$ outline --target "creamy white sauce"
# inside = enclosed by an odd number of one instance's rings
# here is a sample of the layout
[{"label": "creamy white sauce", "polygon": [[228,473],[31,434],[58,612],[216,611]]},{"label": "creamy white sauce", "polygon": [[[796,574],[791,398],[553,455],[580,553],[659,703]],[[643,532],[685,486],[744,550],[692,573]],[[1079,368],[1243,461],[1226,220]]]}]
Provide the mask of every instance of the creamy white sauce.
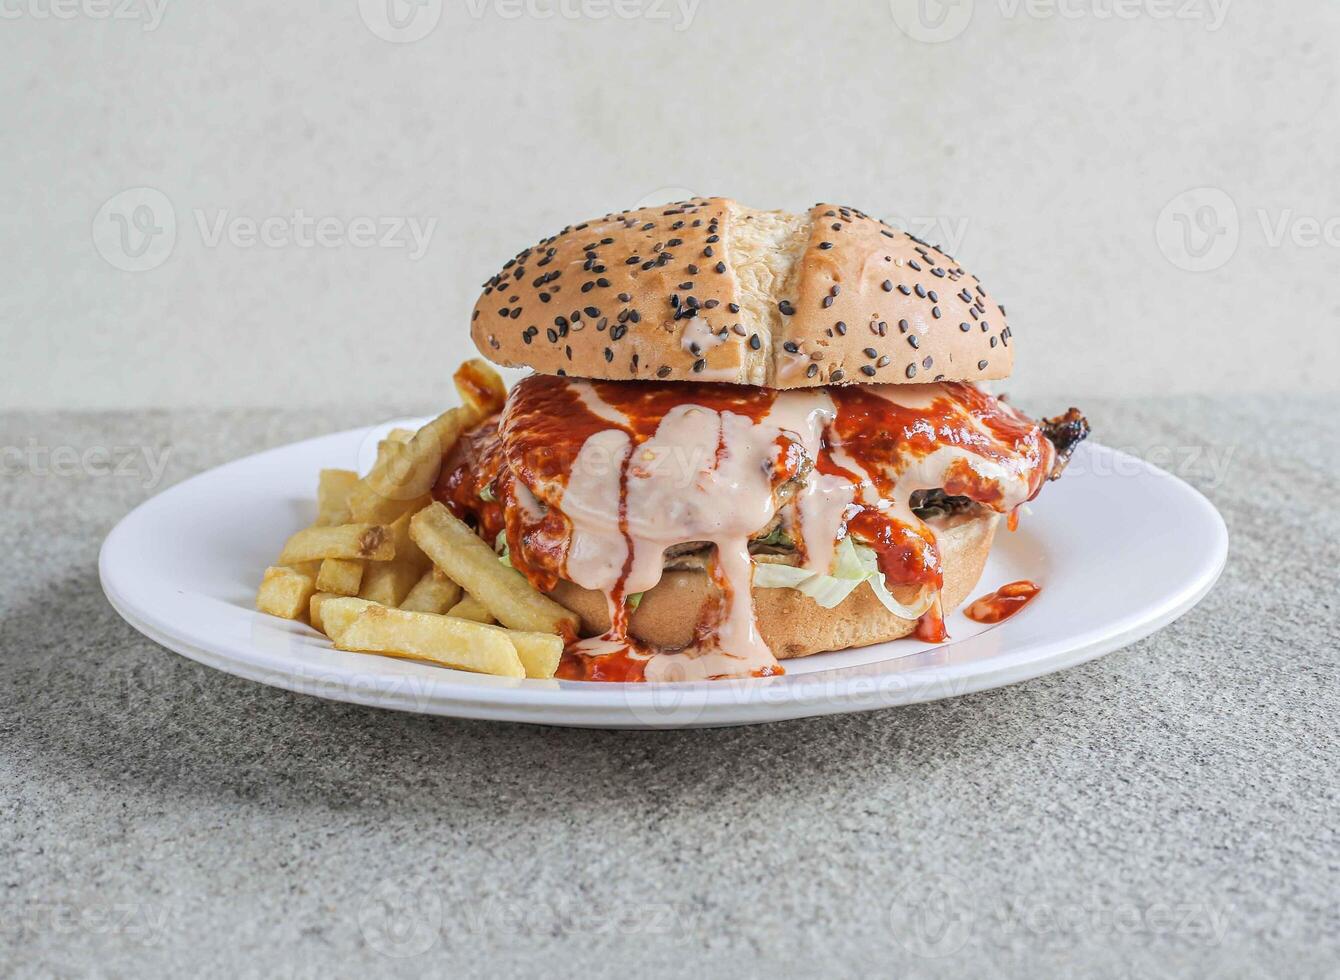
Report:
[{"label": "creamy white sauce", "polygon": [[[832,399],[824,389],[779,392],[768,414],[757,423],[746,416],[687,403],[666,413],[653,436],[637,448],[622,427],[597,432],[585,441],[562,494],[561,508],[573,527],[563,575],[577,585],[606,594],[613,622],[618,601],[653,588],[661,579],[667,547],[702,540],[715,545],[717,574],[727,589],[712,645],[651,655],[644,674],[648,680],[688,680],[749,675],[777,664],[758,631],[751,596],[753,564],[748,540],[772,520],[780,507],[769,473],[783,432],[801,444],[811,459],[817,459],[827,428],[837,413]],[[853,502],[880,508],[915,529],[922,525],[909,506],[913,491],[941,487],[950,464],[962,459],[985,479],[997,481],[1005,493],[1005,509],[1021,504],[1029,493],[1027,475],[1018,460],[1002,466],[954,445],[943,445],[925,457],[905,456],[896,478],[893,500],[881,499],[869,474],[838,445],[827,446],[834,461],[859,479],[812,472],[794,498],[807,569],[830,572],[840,529]],[[908,407],[926,407],[944,391],[939,385],[869,386],[891,402]],[[624,414],[601,399],[590,384],[572,382],[586,408],[615,427],[629,424]],[[610,635],[581,643],[584,653],[609,652],[622,644]]]}]

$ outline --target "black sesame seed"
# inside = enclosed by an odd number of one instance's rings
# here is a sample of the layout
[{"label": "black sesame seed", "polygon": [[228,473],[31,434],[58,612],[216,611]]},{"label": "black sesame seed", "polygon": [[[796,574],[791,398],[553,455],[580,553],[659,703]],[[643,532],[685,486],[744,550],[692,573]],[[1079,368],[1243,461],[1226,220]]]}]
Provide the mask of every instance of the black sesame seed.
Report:
[{"label": "black sesame seed", "polygon": [[899,284],[898,288],[899,292],[906,296],[911,294],[911,289],[903,284]]},{"label": "black sesame seed", "polygon": [[621,340],[627,331],[627,327],[620,323],[610,330],[610,338],[615,341]]},{"label": "black sesame seed", "polygon": [[779,302],[778,307],[780,311],[783,315],[789,316],[794,314],[795,309],[791,302],[787,300],[783,300]]},{"label": "black sesame seed", "polygon": [[839,335],[845,335],[847,332],[847,327],[846,323],[842,321],[838,321],[835,325],[835,328]]},{"label": "black sesame seed", "polygon": [[822,250],[830,250],[833,246],[831,242],[824,241],[818,244],[818,248]]},{"label": "black sesame seed", "polygon": [[939,299],[937,292],[934,290],[928,290],[927,295],[930,300],[934,303],[938,303]]},{"label": "black sesame seed", "polygon": [[583,307],[583,312],[588,316],[594,318],[599,317],[600,313],[599,308],[592,306]]},{"label": "black sesame seed", "polygon": [[845,375],[841,369],[836,369],[829,375],[829,380],[836,383],[841,381]]},{"label": "black sesame seed", "polygon": [[607,346],[604,350],[604,357],[607,363],[613,362],[614,354],[612,349]]},{"label": "black sesame seed", "polygon": [[726,263],[719,261],[715,267],[715,271],[720,274],[725,273],[726,271]]},{"label": "black sesame seed", "polygon": [[924,288],[920,284],[916,284],[914,289],[918,297],[922,298],[926,298],[927,294]]},{"label": "black sesame seed", "polygon": [[734,303],[728,304],[728,308],[731,313],[738,314],[741,308],[738,304]]},{"label": "black sesame seed", "polygon": [[639,264],[642,260],[640,256],[634,255],[626,259],[625,262],[626,265],[634,265]]},{"label": "black sesame seed", "polygon": [[825,296],[821,302],[822,308],[828,308],[833,305],[834,299],[832,296]]},{"label": "black sesame seed", "polygon": [[811,363],[806,370],[806,378],[812,378],[817,375],[820,366],[816,363]]},{"label": "black sesame seed", "polygon": [[792,341],[788,341],[783,344],[784,351],[794,354],[799,352],[798,344]]},{"label": "black sesame seed", "polygon": [[899,319],[898,326],[901,333],[907,333],[910,327],[909,322],[905,319]]},{"label": "black sesame seed", "polygon": [[699,357],[693,364],[692,370],[696,373],[701,372],[705,366],[705,359]]},{"label": "black sesame seed", "polygon": [[910,379],[916,376],[917,369],[915,364],[910,364],[906,367],[905,376]]},{"label": "black sesame seed", "polygon": [[906,338],[907,342],[914,349],[919,348],[919,338],[914,334],[908,334]]},{"label": "black sesame seed", "polygon": [[887,354],[879,358],[875,365],[879,368],[882,368],[886,366],[890,363],[891,359]]},{"label": "black sesame seed", "polygon": [[966,332],[971,331],[971,324],[967,322],[962,322],[959,326],[961,331]]},{"label": "black sesame seed", "polygon": [[891,280],[886,280],[883,281],[881,288],[886,292],[890,292],[893,291],[894,285]]},{"label": "black sesame seed", "polygon": [[871,365],[863,365],[860,370],[864,375],[871,377],[875,376],[876,372],[876,368]]},{"label": "black sesame seed", "polygon": [[661,378],[665,378],[671,373],[671,369],[668,365],[664,365],[657,370],[657,377]]},{"label": "black sesame seed", "polygon": [[749,339],[749,345],[751,349],[756,351],[761,348],[761,341],[758,334],[752,334]]},{"label": "black sesame seed", "polygon": [[977,362],[977,366],[978,370],[984,370],[988,365],[988,360],[982,359]]},{"label": "black sesame seed", "polygon": [[618,301],[626,303],[631,301],[631,295],[626,292],[622,292],[617,295]]},{"label": "black sesame seed", "polygon": [[927,356],[922,363],[923,368],[929,370],[933,365],[933,357]]},{"label": "black sesame seed", "polygon": [[556,343],[559,338],[559,336],[556,330],[552,328],[547,328],[546,335],[551,343]]}]

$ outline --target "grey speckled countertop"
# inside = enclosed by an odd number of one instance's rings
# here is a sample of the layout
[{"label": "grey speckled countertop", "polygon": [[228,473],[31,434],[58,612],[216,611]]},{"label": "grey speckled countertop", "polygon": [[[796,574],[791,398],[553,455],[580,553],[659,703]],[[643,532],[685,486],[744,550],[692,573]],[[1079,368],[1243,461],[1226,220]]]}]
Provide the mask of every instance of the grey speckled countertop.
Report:
[{"label": "grey speckled countertop", "polygon": [[1198,608],[1159,634],[1092,664],[1010,688],[923,706],[751,728],[673,733],[610,733],[450,721],[320,701],[217,674],[157,647],[120,622],[101,595],[95,565],[102,536],[137,501],[190,473],[262,447],[399,414],[376,406],[316,413],[0,414],[0,656],[0,975],[32,975],[491,975],[829,974],[1031,976],[1066,969],[1096,975],[1335,976],[1340,962],[1337,702],[1338,400],[1228,399],[1083,403],[1102,441],[1160,457],[1218,504],[1231,530],[1231,556],[1222,582]]}]

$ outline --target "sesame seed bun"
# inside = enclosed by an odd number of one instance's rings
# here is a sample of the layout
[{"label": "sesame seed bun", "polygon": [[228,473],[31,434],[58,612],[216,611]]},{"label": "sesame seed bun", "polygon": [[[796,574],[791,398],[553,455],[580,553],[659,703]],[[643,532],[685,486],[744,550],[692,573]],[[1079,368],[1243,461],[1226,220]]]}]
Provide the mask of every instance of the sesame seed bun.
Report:
[{"label": "sesame seed bun", "polygon": [[[895,616],[882,605],[867,584],[863,584],[835,608],[825,609],[800,592],[789,588],[754,588],[751,593],[760,634],[779,660],[899,639],[915,631],[916,621]],[[632,636],[657,648],[678,649],[689,645],[706,603],[720,593],[704,570],[666,571],[659,584],[645,594],[628,622]],[[981,510],[935,525],[944,578],[941,600],[945,613],[960,605],[977,585],[989,553],[998,520],[997,514]],[[561,580],[550,595],[580,617],[583,635],[597,635],[610,628],[604,595]]]},{"label": "sesame seed bun", "polygon": [[501,365],[594,379],[719,381],[784,388],[867,382],[896,383],[1007,378],[1012,368],[1011,334],[1004,313],[974,277],[937,248],[854,209],[820,203],[805,214],[751,210],[725,198],[699,199],[616,214],[570,227],[515,256],[486,285],[473,313],[472,337],[483,355]]}]

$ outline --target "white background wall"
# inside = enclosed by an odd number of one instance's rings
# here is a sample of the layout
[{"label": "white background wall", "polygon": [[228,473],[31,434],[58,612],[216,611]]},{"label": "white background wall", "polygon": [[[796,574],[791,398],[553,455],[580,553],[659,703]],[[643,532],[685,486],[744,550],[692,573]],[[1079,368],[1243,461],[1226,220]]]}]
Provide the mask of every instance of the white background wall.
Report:
[{"label": "white background wall", "polygon": [[[509,255],[565,224],[653,198],[666,187],[729,195],[755,206],[802,208],[822,198],[909,221],[956,253],[1009,308],[1019,350],[1014,392],[1072,396],[1238,390],[1336,390],[1340,364],[1340,99],[1340,4],[1191,0],[779,0],[426,0],[219,1],[0,0],[0,407],[314,405],[355,398],[430,403],[467,347],[466,321],[480,282]],[[266,219],[289,239],[297,210],[342,234],[353,218],[436,220],[427,249],[253,244],[209,238],[219,220]],[[427,36],[408,44],[387,40],[386,4]],[[1330,242],[1307,244],[1328,220]]]}]

